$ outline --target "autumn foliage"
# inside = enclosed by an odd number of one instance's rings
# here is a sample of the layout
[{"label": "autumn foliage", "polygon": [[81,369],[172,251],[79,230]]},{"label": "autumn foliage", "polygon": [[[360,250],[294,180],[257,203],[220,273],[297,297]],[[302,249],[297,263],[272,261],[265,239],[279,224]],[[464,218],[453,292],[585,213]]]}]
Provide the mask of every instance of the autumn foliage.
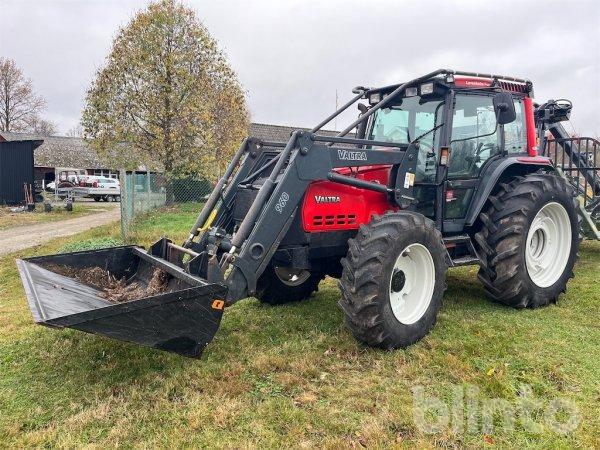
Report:
[{"label": "autumn foliage", "polygon": [[248,115],[244,92],[234,72],[206,28],[201,24],[192,10],[174,0],[163,0],[150,4],[118,32],[104,66],[99,70],[87,94],[82,120],[84,135],[100,156],[111,160],[112,165],[131,169],[143,165],[150,169],[163,171],[168,177],[196,175],[213,180],[221,173],[248,129]]}]

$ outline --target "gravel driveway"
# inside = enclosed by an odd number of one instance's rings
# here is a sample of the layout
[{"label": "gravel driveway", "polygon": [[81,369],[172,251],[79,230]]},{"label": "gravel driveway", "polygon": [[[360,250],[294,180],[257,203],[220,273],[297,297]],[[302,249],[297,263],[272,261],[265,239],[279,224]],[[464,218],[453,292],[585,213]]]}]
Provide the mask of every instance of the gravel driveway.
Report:
[{"label": "gravel driveway", "polygon": [[0,231],[0,255],[3,255],[41,244],[55,238],[73,235],[84,231],[116,221],[120,220],[120,208],[116,205],[110,210],[105,212],[92,214],[71,219],[43,223],[16,227],[9,229]]}]

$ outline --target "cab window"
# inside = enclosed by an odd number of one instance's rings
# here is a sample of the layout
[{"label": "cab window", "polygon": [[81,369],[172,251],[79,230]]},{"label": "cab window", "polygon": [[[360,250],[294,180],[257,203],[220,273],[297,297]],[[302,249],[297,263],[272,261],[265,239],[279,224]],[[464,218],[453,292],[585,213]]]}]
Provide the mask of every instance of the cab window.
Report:
[{"label": "cab window", "polygon": [[505,147],[507,153],[512,154],[523,153],[527,151],[527,143],[526,126],[523,102],[521,99],[515,99],[514,101],[516,116],[515,121],[504,125]]},{"label": "cab window", "polygon": [[386,142],[402,143],[407,144],[422,136],[419,142],[419,152],[416,171],[416,182],[431,182],[435,181],[437,159],[441,129],[430,131],[441,123],[443,111],[443,98],[426,98],[415,96],[403,98],[389,106],[381,109],[375,113],[372,123],[369,139]]},{"label": "cab window", "polygon": [[448,178],[473,178],[477,177],[483,164],[490,158],[500,152],[501,148],[500,138],[496,124],[496,119],[491,96],[481,95],[458,94],[455,100],[451,136],[451,150],[448,174]]}]

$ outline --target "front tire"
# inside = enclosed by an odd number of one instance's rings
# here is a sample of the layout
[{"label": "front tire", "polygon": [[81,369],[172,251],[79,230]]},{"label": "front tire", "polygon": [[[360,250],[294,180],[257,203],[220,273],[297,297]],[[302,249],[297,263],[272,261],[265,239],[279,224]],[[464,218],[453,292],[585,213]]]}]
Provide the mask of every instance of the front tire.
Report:
[{"label": "front tire", "polygon": [[314,292],[318,291],[318,285],[325,275],[320,272],[313,272],[303,269],[294,269],[269,265],[258,280],[257,291],[256,297],[263,303],[267,303],[272,305],[276,305],[299,301],[303,300],[311,296]]},{"label": "front tire", "polygon": [[516,308],[539,307],[557,301],[558,296],[565,291],[568,280],[573,277],[573,268],[576,260],[579,241],[579,225],[576,200],[573,188],[563,179],[553,174],[537,173],[521,177],[516,177],[509,184],[500,184],[500,190],[490,198],[490,207],[480,215],[482,229],[475,236],[482,258],[482,264],[478,277],[484,285],[486,291],[494,300]]},{"label": "front tire", "polygon": [[347,257],[342,259],[343,271],[339,284],[342,296],[339,303],[344,313],[346,324],[357,340],[370,346],[392,349],[407,347],[424,337],[435,324],[445,288],[445,276],[447,269],[446,252],[441,235],[432,221],[417,213],[402,211],[374,217],[370,224],[361,226],[356,238],[349,240],[349,249]]}]

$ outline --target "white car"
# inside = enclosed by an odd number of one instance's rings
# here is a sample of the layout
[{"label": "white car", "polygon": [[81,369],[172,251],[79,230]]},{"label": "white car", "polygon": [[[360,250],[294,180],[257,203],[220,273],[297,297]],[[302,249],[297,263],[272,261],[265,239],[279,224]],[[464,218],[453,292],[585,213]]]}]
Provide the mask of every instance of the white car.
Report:
[{"label": "white car", "polygon": [[120,201],[120,184],[118,179],[96,176],[87,176],[83,182],[81,182],[79,187],[75,187],[73,191],[75,195],[94,199],[96,201]]}]

